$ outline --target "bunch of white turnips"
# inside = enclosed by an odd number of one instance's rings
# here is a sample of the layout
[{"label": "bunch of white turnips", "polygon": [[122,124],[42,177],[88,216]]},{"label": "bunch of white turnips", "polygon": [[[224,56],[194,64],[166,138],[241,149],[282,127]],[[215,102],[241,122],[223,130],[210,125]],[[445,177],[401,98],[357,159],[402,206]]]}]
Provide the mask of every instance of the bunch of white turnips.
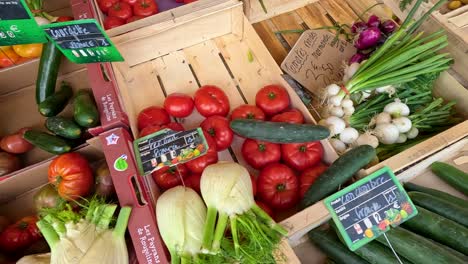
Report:
[{"label": "bunch of white turnips", "polygon": [[[330,142],[338,153],[343,153],[354,146],[367,144],[375,148],[379,147],[379,143],[386,144],[405,143],[407,139],[415,138],[419,132],[417,128],[413,126],[411,121],[408,117],[410,113],[409,107],[398,98],[393,102],[386,105],[382,113],[377,114],[372,118],[367,131],[360,133],[354,128],[349,125],[349,119],[355,110],[354,103],[348,95],[344,96],[338,95],[343,88],[336,84],[331,84],[325,87],[324,96],[326,106],[321,110],[321,116],[323,119],[319,121],[319,124],[329,128],[330,132]],[[390,86],[381,87],[371,91],[363,91],[360,97],[364,100],[368,98],[374,93],[388,93],[391,97],[395,92],[395,87]],[[344,72],[343,83],[350,79],[358,69],[360,64],[355,62],[345,68]]]}]

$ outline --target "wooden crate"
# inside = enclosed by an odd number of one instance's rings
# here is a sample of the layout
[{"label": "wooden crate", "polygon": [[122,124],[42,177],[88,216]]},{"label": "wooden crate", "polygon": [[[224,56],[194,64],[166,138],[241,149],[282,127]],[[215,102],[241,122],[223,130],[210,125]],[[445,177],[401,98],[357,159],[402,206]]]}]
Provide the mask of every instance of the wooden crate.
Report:
[{"label": "wooden crate", "polygon": [[278,15],[295,10],[296,9],[318,1],[319,0],[290,0],[286,1],[282,0],[263,0],[266,9],[266,13],[262,7],[259,0],[242,0],[244,3],[244,12],[248,19],[251,23],[255,23]]}]

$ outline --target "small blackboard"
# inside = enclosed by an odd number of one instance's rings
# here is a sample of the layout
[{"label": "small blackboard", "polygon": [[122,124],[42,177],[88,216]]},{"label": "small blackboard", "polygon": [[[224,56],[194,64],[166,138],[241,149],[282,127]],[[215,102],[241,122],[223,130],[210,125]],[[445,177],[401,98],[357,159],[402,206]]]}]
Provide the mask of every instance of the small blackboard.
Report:
[{"label": "small blackboard", "polygon": [[324,200],[326,206],[329,210],[341,234],[349,248],[353,251],[364,245],[390,229],[390,226],[395,227],[399,225],[417,214],[417,210],[399,182],[393,173],[387,166],[378,171],[334,194]]},{"label": "small blackboard", "polygon": [[134,149],[140,173],[144,175],[148,174],[166,166],[172,166],[180,163],[184,163],[206,154],[208,147],[201,128],[178,132],[167,129],[162,130],[134,141]]},{"label": "small blackboard", "polygon": [[88,63],[101,62],[122,61],[123,58],[105,33],[94,19],[85,19],[87,20],[69,21],[60,23],[56,23],[43,26],[44,30],[51,41],[53,41],[68,59],[76,63]]},{"label": "small blackboard", "polygon": [[20,0],[0,0],[0,20],[13,20],[30,19],[30,16],[25,6],[24,7]]}]

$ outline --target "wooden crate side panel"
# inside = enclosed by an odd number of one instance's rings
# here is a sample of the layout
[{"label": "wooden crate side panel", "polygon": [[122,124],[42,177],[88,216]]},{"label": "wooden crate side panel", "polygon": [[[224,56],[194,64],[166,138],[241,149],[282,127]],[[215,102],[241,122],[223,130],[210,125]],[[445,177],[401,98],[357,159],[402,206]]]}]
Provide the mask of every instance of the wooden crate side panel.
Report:
[{"label": "wooden crate side panel", "polygon": [[286,1],[282,0],[263,0],[267,10],[266,14],[261,6],[261,5],[259,0],[243,0],[245,13],[250,22],[253,23],[259,22],[278,15],[295,10],[296,9],[318,1],[319,0],[290,0]]}]

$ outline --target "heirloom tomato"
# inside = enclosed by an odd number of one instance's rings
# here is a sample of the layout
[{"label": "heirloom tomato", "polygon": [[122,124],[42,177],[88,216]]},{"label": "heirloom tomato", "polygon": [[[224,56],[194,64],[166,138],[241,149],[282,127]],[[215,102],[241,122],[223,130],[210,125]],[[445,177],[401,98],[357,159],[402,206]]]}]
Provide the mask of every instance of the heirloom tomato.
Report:
[{"label": "heirloom tomato", "polygon": [[276,122],[285,122],[289,123],[300,124],[304,123],[304,118],[302,114],[299,110],[295,109],[290,109],[292,110],[287,110],[281,113],[277,114],[271,118],[271,121]]},{"label": "heirloom tomato", "polygon": [[299,197],[298,193],[299,189],[299,181],[293,170],[284,164],[276,163],[268,165],[262,169],[257,179],[257,189],[258,195],[263,202],[276,209],[288,209],[294,206],[297,202]]},{"label": "heirloom tomato", "polygon": [[280,145],[268,142],[260,141],[252,139],[246,139],[243,144],[241,149],[242,155],[247,163],[251,166],[256,169],[260,169],[266,166],[267,164],[279,162],[281,158],[281,149]]},{"label": "heirloom tomato", "polygon": [[303,171],[302,172],[299,178],[300,184],[300,195],[301,199],[304,197],[306,193],[309,188],[315,181],[328,167],[322,163],[320,161],[320,163],[312,167],[308,168]]},{"label": "heirloom tomato", "polygon": [[233,110],[231,114],[231,118],[232,120],[239,119],[248,119],[265,120],[265,115],[261,109],[256,106],[252,105],[246,105],[248,104],[239,106]]},{"label": "heirloom tomato", "polygon": [[183,118],[189,116],[192,112],[194,108],[194,102],[191,96],[185,94],[179,93],[175,93],[168,95],[164,102],[164,106],[165,110],[169,113],[169,115],[179,118]]},{"label": "heirloom tomato", "polygon": [[175,166],[167,166],[160,169],[152,173],[152,176],[158,186],[163,189],[169,189],[178,185],[182,185],[182,179],[185,179],[189,174],[189,172],[187,168],[184,164],[179,164]]},{"label": "heirloom tomato", "polygon": [[284,87],[277,85],[268,85],[259,90],[255,98],[257,106],[262,109],[265,114],[270,116],[281,112],[289,107],[290,101],[288,93]]},{"label": "heirloom tomato", "polygon": [[137,118],[138,129],[141,131],[144,128],[150,125],[163,125],[167,124],[171,122],[170,118],[168,114],[164,108],[157,106],[151,106],[142,110],[139,114]]},{"label": "heirloom tomato", "polygon": [[228,98],[224,91],[219,88],[215,86],[209,85],[205,85],[198,89],[195,94],[194,99],[195,106],[200,114],[205,117],[216,115],[227,116],[228,112],[229,114],[230,107]]},{"label": "heirloom tomato", "polygon": [[216,146],[217,151],[221,151],[227,149],[231,144],[233,140],[233,136],[234,134],[229,125],[228,119],[222,116],[214,115],[216,116],[211,116],[205,119],[200,125],[201,128],[215,140]]},{"label": "heirloom tomato", "polygon": [[301,171],[307,168],[315,165],[321,161],[323,154],[323,148],[320,141],[312,141],[314,142],[283,144],[281,147],[282,158],[285,163],[295,169]]}]

